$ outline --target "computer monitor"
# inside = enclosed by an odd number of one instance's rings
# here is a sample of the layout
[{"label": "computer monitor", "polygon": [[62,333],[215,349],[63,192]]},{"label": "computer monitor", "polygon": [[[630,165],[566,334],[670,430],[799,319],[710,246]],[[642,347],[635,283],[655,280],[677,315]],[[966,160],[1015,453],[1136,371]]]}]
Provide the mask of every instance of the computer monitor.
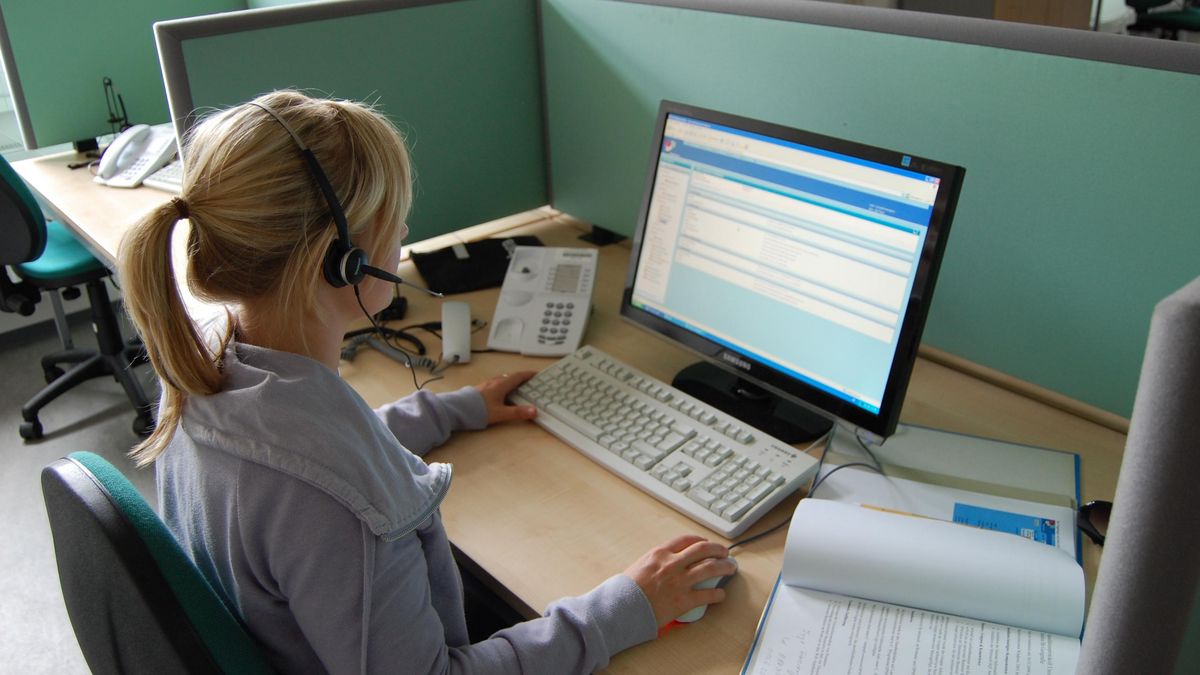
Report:
[{"label": "computer monitor", "polygon": [[679,372],[673,385],[788,443],[819,436],[838,418],[881,439],[894,432],[932,296],[965,169],[929,159],[673,102],[661,103],[647,181],[636,229],[621,309],[622,317],[701,355],[705,360]]}]

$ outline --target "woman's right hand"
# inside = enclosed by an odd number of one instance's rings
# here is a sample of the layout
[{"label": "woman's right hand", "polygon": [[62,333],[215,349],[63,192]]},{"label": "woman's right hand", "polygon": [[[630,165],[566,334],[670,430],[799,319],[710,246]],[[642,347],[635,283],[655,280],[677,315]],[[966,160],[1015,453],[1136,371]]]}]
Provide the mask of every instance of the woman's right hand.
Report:
[{"label": "woman's right hand", "polygon": [[736,571],[736,564],[728,558],[728,547],[695,535],[683,535],[650,550],[623,572],[638,584],[650,602],[659,628],[695,607],[724,601],[725,591],[719,588],[695,590],[694,586],[707,579],[732,574]]}]

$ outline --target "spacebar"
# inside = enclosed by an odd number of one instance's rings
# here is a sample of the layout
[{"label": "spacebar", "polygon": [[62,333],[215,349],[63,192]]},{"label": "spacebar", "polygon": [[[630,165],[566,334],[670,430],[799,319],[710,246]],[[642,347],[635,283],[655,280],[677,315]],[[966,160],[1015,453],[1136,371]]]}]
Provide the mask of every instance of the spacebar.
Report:
[{"label": "spacebar", "polygon": [[603,430],[572,412],[572,411],[557,403],[550,403],[542,407],[543,410],[594,441],[603,434]]}]

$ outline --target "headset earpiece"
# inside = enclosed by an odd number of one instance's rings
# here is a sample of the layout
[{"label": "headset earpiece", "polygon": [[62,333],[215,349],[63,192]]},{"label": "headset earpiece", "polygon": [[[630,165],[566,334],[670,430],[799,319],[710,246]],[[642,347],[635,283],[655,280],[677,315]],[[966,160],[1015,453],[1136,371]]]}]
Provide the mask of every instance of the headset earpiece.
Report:
[{"label": "headset earpiece", "polygon": [[368,261],[366,253],[361,249],[353,247],[347,247],[339,237],[332,242],[324,260],[323,269],[324,278],[328,283],[337,288],[360,283],[367,274],[365,270]]}]

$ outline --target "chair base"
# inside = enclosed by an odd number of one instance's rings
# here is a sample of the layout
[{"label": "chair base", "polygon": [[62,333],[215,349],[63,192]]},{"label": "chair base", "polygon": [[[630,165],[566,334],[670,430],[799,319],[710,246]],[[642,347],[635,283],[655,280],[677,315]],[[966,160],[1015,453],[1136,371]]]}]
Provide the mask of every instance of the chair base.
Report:
[{"label": "chair base", "polygon": [[[23,422],[18,431],[25,440],[35,440],[43,437],[44,432],[38,416],[41,409],[70,389],[90,379],[110,375],[120,383],[137,414],[132,427],[135,433],[144,436],[153,430],[155,422],[152,408],[132,368],[147,361],[146,353],[138,341],[127,345],[123,340],[102,279],[87,282],[92,322],[100,350],[71,349],[44,357],[41,363],[43,373],[48,385],[22,407]],[[69,370],[63,370],[61,364],[73,364]]]}]

